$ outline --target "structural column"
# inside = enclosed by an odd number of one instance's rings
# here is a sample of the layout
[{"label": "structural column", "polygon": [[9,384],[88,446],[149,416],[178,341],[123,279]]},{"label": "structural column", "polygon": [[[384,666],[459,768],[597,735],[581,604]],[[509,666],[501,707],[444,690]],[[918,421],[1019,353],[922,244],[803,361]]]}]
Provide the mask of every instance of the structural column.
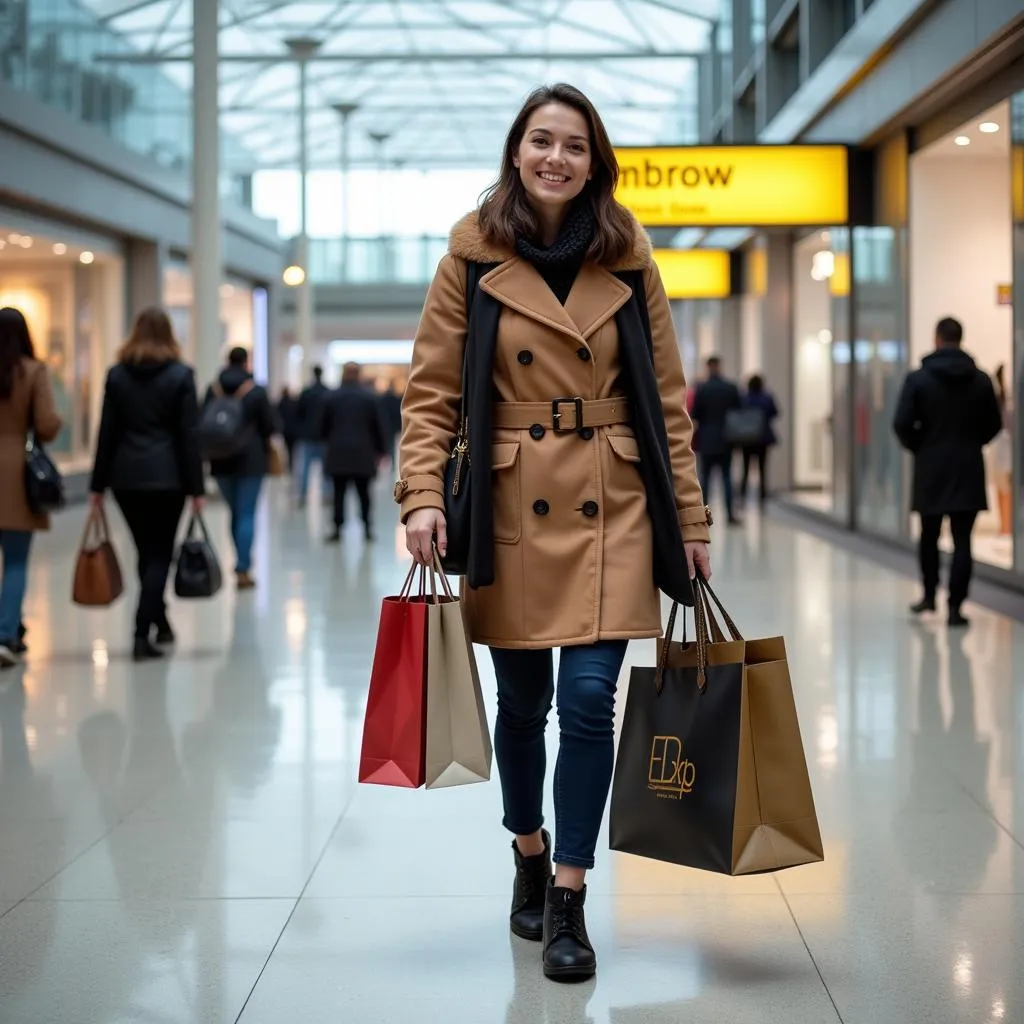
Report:
[{"label": "structural column", "polygon": [[191,244],[192,308],[191,353],[201,388],[214,377],[222,358],[221,348],[220,289],[223,273],[219,183],[220,175],[219,131],[219,0],[193,0],[193,140],[192,169],[193,183]]},{"label": "structural column", "polygon": [[296,246],[296,263],[303,268],[305,276],[296,289],[296,328],[295,343],[301,349],[304,362],[309,360],[312,353],[314,304],[310,270],[310,250],[308,232],[308,189],[309,167],[308,138],[308,61],[319,50],[320,42],[314,39],[302,37],[286,40],[286,45],[298,62],[299,78],[299,165],[300,187],[300,228]]},{"label": "structural column", "polygon": [[341,148],[340,157],[342,218],[340,264],[340,273],[341,283],[347,283],[348,241],[351,235],[350,212],[350,124],[351,118],[358,108],[356,103],[338,103],[333,106],[341,119]]}]

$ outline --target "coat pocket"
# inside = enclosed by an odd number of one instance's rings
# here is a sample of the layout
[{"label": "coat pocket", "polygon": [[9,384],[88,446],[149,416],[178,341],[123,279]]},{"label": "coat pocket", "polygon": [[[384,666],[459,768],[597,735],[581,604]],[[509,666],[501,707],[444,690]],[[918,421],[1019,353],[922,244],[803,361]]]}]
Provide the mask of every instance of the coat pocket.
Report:
[{"label": "coat pocket", "polygon": [[607,439],[615,455],[626,462],[639,463],[641,459],[637,439],[633,436],[608,434]]},{"label": "coat pocket", "polygon": [[494,508],[494,539],[496,543],[515,544],[520,541],[522,519],[520,477],[521,473],[519,464],[520,442],[497,442],[492,445],[492,488]]}]

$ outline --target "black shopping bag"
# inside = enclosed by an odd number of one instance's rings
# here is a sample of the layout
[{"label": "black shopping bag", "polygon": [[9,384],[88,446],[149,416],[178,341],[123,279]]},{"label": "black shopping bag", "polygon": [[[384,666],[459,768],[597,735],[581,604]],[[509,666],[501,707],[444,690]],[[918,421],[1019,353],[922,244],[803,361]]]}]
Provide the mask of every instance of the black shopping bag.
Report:
[{"label": "black shopping bag", "polygon": [[[695,587],[696,643],[674,644],[671,639],[678,608],[674,606],[657,668],[634,668],[631,678],[613,786],[611,824],[611,848],[668,862],[735,875],[772,871],[822,860],[823,854],[782,637],[746,640],[707,583],[698,576]],[[711,608],[712,603],[722,612],[729,636],[720,628]]]},{"label": "black shopping bag", "polygon": [[[175,580],[175,593],[179,598],[188,599],[210,598],[220,590],[222,585],[222,571],[211,542],[205,522],[200,514],[193,513],[190,518],[185,537],[178,552]],[[197,525],[200,535],[196,536]]]}]

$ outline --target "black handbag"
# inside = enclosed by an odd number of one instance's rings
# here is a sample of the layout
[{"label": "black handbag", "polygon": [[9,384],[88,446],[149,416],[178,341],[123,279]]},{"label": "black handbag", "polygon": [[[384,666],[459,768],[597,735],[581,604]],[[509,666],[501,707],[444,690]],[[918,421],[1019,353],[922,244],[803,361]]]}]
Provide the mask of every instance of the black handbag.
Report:
[{"label": "black handbag", "polygon": [[[185,537],[178,552],[174,589],[177,596],[184,599],[199,599],[212,597],[221,589],[223,577],[220,565],[210,539],[206,525],[201,515],[194,513],[190,518]],[[196,537],[197,524],[201,535]]]},{"label": "black handbag", "polygon": [[470,324],[474,299],[480,279],[485,270],[480,263],[467,262],[466,311],[467,330],[463,357],[460,418],[459,427],[445,468],[444,481],[444,500],[447,540],[447,551],[441,561],[444,571],[451,575],[466,575],[470,551],[470,459],[467,410],[468,354],[471,337]]},{"label": "black handbag", "polygon": [[36,436],[34,424],[34,408],[31,407],[29,429],[25,447],[24,481],[27,503],[33,515],[42,515],[62,509],[66,502],[63,479],[59,470]]}]

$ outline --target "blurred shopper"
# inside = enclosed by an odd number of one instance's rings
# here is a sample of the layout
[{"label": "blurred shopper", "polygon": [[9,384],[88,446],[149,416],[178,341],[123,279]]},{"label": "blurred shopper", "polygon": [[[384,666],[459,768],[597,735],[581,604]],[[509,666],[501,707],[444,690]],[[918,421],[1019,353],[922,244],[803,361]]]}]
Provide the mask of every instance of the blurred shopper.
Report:
[{"label": "blurred shopper", "polygon": [[393,380],[385,391],[380,395],[381,418],[385,432],[387,447],[387,455],[394,468],[397,440],[401,433],[402,419],[402,398],[395,388]]},{"label": "blurred shopper", "polygon": [[56,410],[48,372],[44,364],[36,360],[28,326],[22,313],[15,308],[0,308],[0,548],[3,558],[3,573],[0,585],[0,667],[11,667],[25,650],[22,608],[25,593],[32,536],[34,532],[49,529],[49,517],[33,515],[29,507],[25,487],[26,442],[31,431],[41,443],[52,441],[60,433],[62,421]]},{"label": "blurred shopper", "polygon": [[251,572],[257,507],[263,482],[268,470],[268,449],[272,436],[278,431],[275,415],[265,388],[255,383],[249,369],[249,352],[243,346],[231,349],[227,366],[208,390],[205,400],[206,407],[217,398],[227,397],[241,403],[244,434],[236,454],[211,461],[211,471],[230,511],[232,537],[236,552],[236,577],[238,590],[250,589],[256,585]]},{"label": "blurred shopper", "polygon": [[376,395],[360,382],[360,365],[352,363],[344,365],[341,387],[331,394],[324,411],[324,436],[326,440],[325,468],[333,483],[334,511],[334,529],[327,539],[331,543],[339,542],[345,522],[345,504],[349,483],[353,484],[357,492],[366,539],[373,541],[370,486],[387,451],[386,433],[382,420],[382,412]]},{"label": "blurred shopper", "polygon": [[314,463],[319,463],[323,477],[324,500],[327,500],[328,479],[324,466],[325,445],[323,430],[323,417],[331,391],[323,382],[323,368],[318,365],[313,368],[313,382],[303,390],[298,399],[297,417],[298,421],[299,490],[298,497],[299,506],[303,507],[307,500],[311,471]]},{"label": "blurred shopper", "polygon": [[278,421],[280,425],[287,452],[289,472],[295,473],[295,452],[299,434],[300,422],[298,401],[291,393],[290,389],[286,385],[282,390],[277,406]]},{"label": "blurred shopper", "polygon": [[973,529],[978,513],[988,508],[983,447],[993,440],[1003,426],[1002,415],[990,377],[978,368],[972,358],[961,349],[963,330],[957,319],[945,318],[936,327],[936,351],[923,359],[921,368],[907,375],[894,418],[894,430],[902,445],[914,455],[913,508],[921,517],[919,552],[924,595],[910,610],[916,614],[935,611],[940,569],[939,540],[944,517],[949,517],[954,547],[948,590],[948,620],[951,627],[969,624],[960,609],[968,595],[973,566],[971,543]]},{"label": "blurred shopper", "polygon": [[[588,98],[568,85],[533,92],[508,132],[499,178],[478,209],[457,224],[426,299],[402,410],[401,477],[396,488],[410,553],[419,564],[431,565],[433,541],[445,555],[444,475],[459,419],[463,351],[494,354],[468,362],[469,485],[473,501],[465,612],[472,640],[491,648],[499,687],[495,750],[504,798],[504,824],[514,835],[515,881],[510,927],[517,936],[542,941],[544,974],[557,980],[592,976],[597,967],[584,916],[586,870],[592,867],[613,766],[614,697],[628,639],[661,635],[659,587],[688,598],[687,562],[709,576],[709,518],[699,486],[684,400],[685,384],[668,302],[645,232],[613,195],[619,169],[606,130]],[[557,689],[560,742],[555,778],[556,872],[553,883],[551,837],[541,828],[546,765],[545,725],[555,692],[552,648],[561,648]],[[467,297],[468,263],[502,265]],[[652,360],[633,296],[647,304],[653,344]],[[473,304],[474,336],[467,338],[467,299]],[[613,273],[628,272],[639,291],[632,292]],[[671,474],[665,460],[644,453],[670,454]],[[628,301],[628,316],[613,312]]]},{"label": "blurred shopper", "polygon": [[693,405],[692,414],[696,429],[694,444],[699,459],[701,487],[706,501],[710,501],[712,473],[720,473],[729,525],[737,525],[739,521],[735,514],[733,475],[733,447],[727,439],[726,422],[729,412],[742,408],[743,403],[738,385],[723,376],[720,357],[712,356],[706,362],[707,378],[697,387]]},{"label": "blurred shopper", "polygon": [[772,422],[779,417],[779,412],[774,396],[766,390],[763,377],[756,374],[749,379],[746,393],[744,397],[744,407],[759,410],[763,417],[763,436],[757,444],[743,446],[743,470],[741,488],[741,497],[746,502],[748,494],[751,462],[756,461],[758,469],[759,495],[762,505],[768,498],[768,454],[771,447],[777,444],[777,438]]},{"label": "blurred shopper", "polygon": [[199,415],[194,371],[181,361],[181,352],[167,314],[157,307],[141,311],[107,378],[91,486],[91,501],[95,509],[102,504],[106,490],[111,489],[128,526],[137,549],[140,592],[135,621],[134,659],[144,660],[163,656],[160,646],[173,643],[175,636],[167,615],[164,593],[173,559],[178,526],[187,497],[191,496],[194,511],[200,512],[204,503],[204,477],[198,437]]}]

